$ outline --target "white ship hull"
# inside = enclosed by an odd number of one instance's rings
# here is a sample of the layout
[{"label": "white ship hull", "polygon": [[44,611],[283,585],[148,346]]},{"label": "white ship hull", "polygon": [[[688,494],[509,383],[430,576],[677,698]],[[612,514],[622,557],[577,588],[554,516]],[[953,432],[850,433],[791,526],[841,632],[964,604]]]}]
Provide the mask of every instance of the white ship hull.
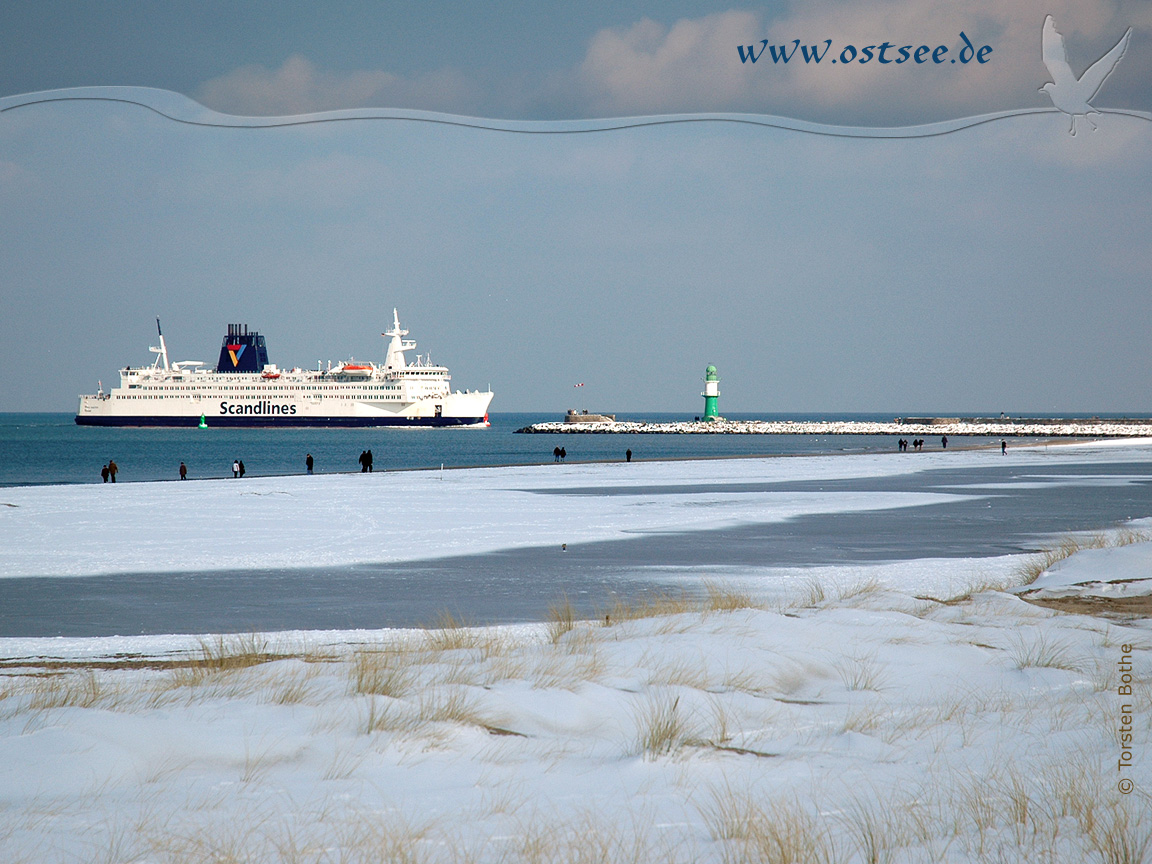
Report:
[{"label": "white ship hull", "polygon": [[202,417],[208,427],[378,426],[485,426],[492,393],[455,393],[437,400],[423,400],[403,405],[331,399],[310,400],[285,398],[282,394],[261,393],[258,389],[243,399],[202,394],[149,400],[152,404],[127,404],[130,399],[82,395],[76,420],[79,425],[110,426],[198,426]]},{"label": "white ship hull", "polygon": [[[80,425],[114,426],[299,427],[303,426],[414,427],[488,426],[487,413],[493,394],[489,391],[450,391],[448,369],[425,362],[409,365],[403,353],[416,345],[404,339],[394,312],[394,328],[383,335],[392,337],[385,364],[345,362],[325,370],[281,370],[267,363],[263,337],[239,325],[230,325],[216,370],[205,370],[201,362],[169,363],[162,333],[158,359],[153,366],[122,369],[120,387],[80,397],[76,423]],[[241,368],[241,359],[250,371],[229,371],[229,365]]]}]

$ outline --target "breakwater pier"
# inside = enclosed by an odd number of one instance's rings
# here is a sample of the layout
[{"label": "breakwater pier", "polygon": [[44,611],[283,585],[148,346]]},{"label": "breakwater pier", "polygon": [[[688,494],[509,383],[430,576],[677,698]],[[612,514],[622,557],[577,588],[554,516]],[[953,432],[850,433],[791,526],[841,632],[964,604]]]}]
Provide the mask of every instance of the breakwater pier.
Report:
[{"label": "breakwater pier", "polygon": [[546,422],[532,424],[516,430],[520,433],[633,434],[751,434],[774,435],[850,435],[1028,437],[1055,438],[1152,437],[1152,418],[1097,419],[1025,418],[1016,419],[974,418],[899,418],[889,422],[847,421],[779,421],[729,420],[666,422],[617,421],[580,423]]}]

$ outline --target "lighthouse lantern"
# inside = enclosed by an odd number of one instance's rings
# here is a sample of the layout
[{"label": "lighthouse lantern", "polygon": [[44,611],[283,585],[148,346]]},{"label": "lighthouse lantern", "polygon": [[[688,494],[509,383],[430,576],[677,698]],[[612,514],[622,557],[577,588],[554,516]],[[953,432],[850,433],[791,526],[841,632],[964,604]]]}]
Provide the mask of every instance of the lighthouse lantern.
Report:
[{"label": "lighthouse lantern", "polygon": [[716,421],[721,419],[718,414],[719,379],[715,365],[710,365],[706,367],[705,378],[705,386],[702,395],[705,401],[705,406],[703,418],[706,421]]}]

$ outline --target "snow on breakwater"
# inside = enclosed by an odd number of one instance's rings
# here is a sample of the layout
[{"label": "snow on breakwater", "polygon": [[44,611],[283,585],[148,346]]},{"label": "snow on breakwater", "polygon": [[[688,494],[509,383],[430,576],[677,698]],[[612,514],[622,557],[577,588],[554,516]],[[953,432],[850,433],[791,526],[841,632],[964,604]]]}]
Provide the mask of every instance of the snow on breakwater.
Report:
[{"label": "snow on breakwater", "polygon": [[515,431],[522,433],[688,434],[841,435],[896,435],[1014,437],[1142,437],[1152,435],[1152,422],[1106,423],[1097,421],[1015,423],[1011,422],[993,423],[976,422],[914,423],[847,421],[731,421],[722,420],[713,422],[695,421],[666,423],[621,421],[597,423],[580,423],[548,422],[532,424]]}]

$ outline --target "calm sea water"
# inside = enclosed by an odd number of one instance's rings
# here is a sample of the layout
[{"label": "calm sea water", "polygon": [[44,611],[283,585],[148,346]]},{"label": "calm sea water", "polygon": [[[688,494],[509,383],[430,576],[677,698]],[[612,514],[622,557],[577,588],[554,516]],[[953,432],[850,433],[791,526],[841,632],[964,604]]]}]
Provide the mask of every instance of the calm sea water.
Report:
[{"label": "calm sea water", "polygon": [[[375,470],[387,470],[551,462],[553,447],[565,447],[568,461],[619,460],[630,447],[636,459],[701,458],[737,456],[880,451],[896,449],[895,439],[888,436],[647,435],[515,434],[515,430],[536,422],[562,419],[557,414],[492,413],[489,429],[291,429],[99,428],[75,426],[72,414],[0,414],[0,486],[100,482],[100,467],[112,458],[119,465],[119,482],[177,479],[179,462],[185,462],[191,479],[231,476],[232,460],[243,460],[248,476],[303,473],[306,454],[312,453],[317,473],[359,471],[358,456],[364,449],[372,449]],[[891,415],[747,415],[729,415],[732,419],[891,420]],[[669,414],[619,415],[621,420],[691,421],[693,415]],[[954,440],[953,447],[994,443],[987,439]]]}]

